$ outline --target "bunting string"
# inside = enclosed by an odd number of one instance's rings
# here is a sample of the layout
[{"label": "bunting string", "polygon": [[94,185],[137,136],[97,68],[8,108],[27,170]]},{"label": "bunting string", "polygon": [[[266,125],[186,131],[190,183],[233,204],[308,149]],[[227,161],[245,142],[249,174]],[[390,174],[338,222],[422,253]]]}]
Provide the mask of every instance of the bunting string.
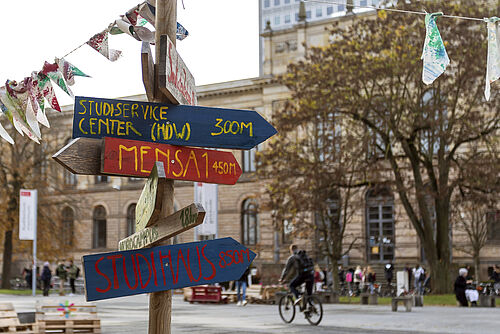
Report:
[{"label": "bunting string", "polygon": [[[26,135],[36,143],[40,143],[41,135],[40,124],[48,128],[50,127],[46,114],[46,104],[53,109],[62,112],[52,85],[53,82],[68,95],[74,97],[73,91],[69,88],[75,83],[74,76],[91,77],[64,59],[85,45],[89,46],[111,61],[116,61],[122,56],[122,51],[109,48],[108,35],[127,34],[139,41],[143,41],[154,44],[155,38],[155,32],[144,26],[150,23],[154,28],[155,22],[155,7],[147,1],[137,5],[108,25],[108,28],[94,35],[87,41],[81,44],[60,58],[55,58],[53,63],[45,62],[41,71],[33,71],[31,75],[18,82],[11,80],[7,80],[4,86],[0,87],[0,111],[8,120],[16,131],[23,136]],[[189,33],[178,21],[176,39],[181,40],[187,37]],[[0,136],[11,144],[15,144],[12,138],[0,123]]]}]

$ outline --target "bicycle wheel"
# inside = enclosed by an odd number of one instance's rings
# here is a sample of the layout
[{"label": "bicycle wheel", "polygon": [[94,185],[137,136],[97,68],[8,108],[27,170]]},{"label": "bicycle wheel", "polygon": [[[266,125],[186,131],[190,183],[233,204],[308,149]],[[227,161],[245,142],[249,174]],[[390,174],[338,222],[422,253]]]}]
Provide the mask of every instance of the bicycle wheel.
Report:
[{"label": "bicycle wheel", "polygon": [[280,316],[285,323],[291,323],[293,320],[295,316],[295,307],[293,299],[291,295],[286,295],[282,297],[281,298],[279,302],[279,310]]},{"label": "bicycle wheel", "polygon": [[321,322],[323,314],[322,304],[321,303],[318,297],[314,296],[310,296],[308,299],[307,308],[304,312],[306,318],[308,322],[312,325],[317,325]]}]

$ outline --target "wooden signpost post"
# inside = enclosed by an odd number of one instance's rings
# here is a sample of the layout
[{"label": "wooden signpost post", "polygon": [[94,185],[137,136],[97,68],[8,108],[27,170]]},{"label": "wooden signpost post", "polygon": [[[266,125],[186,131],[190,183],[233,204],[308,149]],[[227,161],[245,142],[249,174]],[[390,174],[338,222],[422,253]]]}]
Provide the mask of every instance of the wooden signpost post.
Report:
[{"label": "wooden signpost post", "polygon": [[[276,130],[255,111],[202,107],[197,106],[196,88],[193,77],[175,49],[177,24],[176,0],[156,0],[155,13],[155,60],[148,44],[143,42],[141,53],[143,81],[149,102],[76,97],[73,124],[73,140],[52,157],[74,174],[149,177],[136,207],[136,233],[120,241],[117,252],[87,255],[83,259],[87,300],[99,300],[150,292],[149,315],[149,334],[170,333],[171,313],[171,289],[238,279],[257,255],[231,238],[227,238],[174,245],[169,245],[172,237],[202,223],[206,212],[200,204],[194,203],[174,213],[173,204],[173,179],[208,183],[235,184],[242,170],[231,153],[204,149],[204,147],[238,149],[250,149],[276,134]],[[201,149],[186,146],[197,146]]]}]

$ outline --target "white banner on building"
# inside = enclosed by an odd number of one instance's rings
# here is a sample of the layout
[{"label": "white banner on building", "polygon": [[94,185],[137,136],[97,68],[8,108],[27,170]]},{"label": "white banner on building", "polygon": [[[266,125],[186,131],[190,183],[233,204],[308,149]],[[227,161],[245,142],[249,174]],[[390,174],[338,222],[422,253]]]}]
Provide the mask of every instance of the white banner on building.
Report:
[{"label": "white banner on building", "polygon": [[194,185],[194,194],[195,202],[201,203],[204,208],[206,212],[205,218],[203,223],[195,228],[195,235],[200,236],[208,236],[212,235],[217,238],[218,212],[218,184],[211,184],[195,182]]},{"label": "white banner on building", "polygon": [[20,189],[20,203],[19,207],[20,211],[19,220],[19,240],[34,240],[35,238],[37,219],[37,190],[32,190]]}]

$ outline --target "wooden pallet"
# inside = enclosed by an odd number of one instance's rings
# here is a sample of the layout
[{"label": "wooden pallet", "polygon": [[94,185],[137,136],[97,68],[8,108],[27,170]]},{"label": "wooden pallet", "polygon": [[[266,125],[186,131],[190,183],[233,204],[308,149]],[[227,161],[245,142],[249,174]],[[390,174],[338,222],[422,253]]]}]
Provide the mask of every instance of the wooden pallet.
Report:
[{"label": "wooden pallet", "polygon": [[97,308],[94,304],[76,305],[71,306],[73,309],[68,317],[65,316],[62,311],[57,310],[61,307],[58,303],[46,304],[48,303],[38,303],[36,307],[36,318],[40,333],[101,333],[100,320],[97,315]]},{"label": "wooden pallet", "polygon": [[38,333],[38,325],[30,323],[28,324],[20,324],[17,314],[14,310],[12,303],[0,303],[0,333],[13,333],[34,334]]}]

